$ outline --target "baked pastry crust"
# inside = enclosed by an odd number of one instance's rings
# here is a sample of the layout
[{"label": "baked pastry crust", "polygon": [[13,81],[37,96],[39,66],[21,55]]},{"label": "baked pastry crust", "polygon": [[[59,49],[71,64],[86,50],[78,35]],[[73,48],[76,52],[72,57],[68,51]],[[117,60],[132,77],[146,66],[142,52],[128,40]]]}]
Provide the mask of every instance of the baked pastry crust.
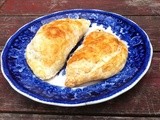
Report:
[{"label": "baked pastry crust", "polygon": [[85,83],[97,80],[105,79],[114,75],[121,71],[125,65],[127,59],[128,53],[128,49],[126,44],[117,38],[113,35],[102,30],[95,30],[87,35],[84,40],[84,41],[81,46],[77,49],[67,62],[66,73],[66,80],[65,85],[68,87],[73,87],[78,86]]},{"label": "baked pastry crust", "polygon": [[35,36],[28,45],[26,49],[26,60],[29,66],[35,75],[43,80],[49,79],[56,75],[63,66],[64,65],[68,55],[70,52],[75,46],[80,39],[81,39],[88,29],[90,25],[90,21],[89,20],[81,19],[73,19],[65,18],[67,19],[62,19],[56,20],[42,26],[37,32]]}]

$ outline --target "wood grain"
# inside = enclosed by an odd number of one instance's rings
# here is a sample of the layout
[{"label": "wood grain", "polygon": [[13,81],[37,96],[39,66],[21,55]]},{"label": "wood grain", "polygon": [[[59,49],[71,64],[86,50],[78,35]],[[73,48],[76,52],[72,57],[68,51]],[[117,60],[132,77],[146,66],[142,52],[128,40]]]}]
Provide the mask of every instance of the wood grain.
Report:
[{"label": "wood grain", "polygon": [[100,104],[75,108],[67,108],[52,106],[41,104],[33,101],[19,94],[12,89],[2,75],[0,74],[0,104],[1,102],[0,112],[15,112],[32,113],[36,113],[36,114],[40,113],[56,115],[61,115],[59,114],[66,115],[102,115],[109,115],[116,116],[120,115],[143,116],[147,115],[148,116],[159,116],[160,114],[160,108],[158,105],[159,102],[160,104],[160,100],[158,96],[160,96],[160,92],[159,88],[160,84],[159,79],[160,81],[160,57],[159,59],[160,53],[155,53],[153,59],[151,66],[148,72],[136,86],[129,91],[122,95],[114,99]]},{"label": "wood grain", "polygon": [[4,4],[6,1],[7,0],[1,0],[0,3],[0,10],[1,8]]},{"label": "wood grain", "polygon": [[[150,38],[151,42],[153,46],[154,51],[160,51],[160,41],[159,43],[160,33],[159,35],[160,31],[160,16],[125,16],[128,18],[132,20],[138,24],[141,28],[145,30]],[[0,16],[0,34],[0,46],[3,46],[6,42],[8,38],[20,28],[20,27],[36,18],[40,16]]]},{"label": "wood grain", "polygon": [[4,113],[0,114],[0,119],[3,120],[135,120],[133,119],[140,120],[159,120],[159,118],[155,117],[122,117],[114,116],[116,117],[112,116],[79,116],[81,115],[77,116],[79,115],[74,116],[62,115],[54,115],[38,114],[39,115],[35,114],[19,114],[11,113],[13,114],[7,113]]},{"label": "wood grain", "polygon": [[146,31],[150,39],[153,46],[154,53],[151,66],[149,70],[145,76],[141,80],[137,85],[127,92],[120,96],[116,98],[106,102],[94,105],[74,108],[66,108],[54,106],[51,106],[35,102],[21,95],[12,89],[9,84],[2,75],[2,71],[0,71],[0,120],[29,120],[48,120],[52,119],[63,120],[81,120],[85,119],[90,120],[94,119],[97,120],[116,120],[114,119],[123,120],[159,120],[160,114],[160,49],[160,0],[95,0],[90,1],[84,0],[31,0],[0,0],[0,51],[2,51],[4,45],[9,37],[17,30],[22,26],[27,23],[40,16],[44,15],[58,11],[69,9],[99,9],[103,10],[117,13],[122,15],[134,21],[142,28]]},{"label": "wood grain", "polygon": [[25,24],[36,18],[38,16],[28,16],[30,17],[22,16],[23,17],[15,16],[0,16],[0,27],[1,25],[0,29],[1,33],[0,31],[0,46],[4,46],[4,45],[10,36],[13,34],[21,27]]},{"label": "wood grain", "polygon": [[159,10],[160,5],[157,0],[125,0],[121,1],[115,0],[94,0],[90,1],[84,0],[46,0],[44,3],[44,0],[38,0],[38,2],[34,0],[7,0],[5,4],[6,5],[3,5],[0,11],[0,14],[3,15],[40,15],[50,13],[61,10],[72,9],[81,9],[79,8],[86,9],[99,9],[107,11],[110,11],[122,14],[123,15],[159,15],[160,13],[160,8]]}]

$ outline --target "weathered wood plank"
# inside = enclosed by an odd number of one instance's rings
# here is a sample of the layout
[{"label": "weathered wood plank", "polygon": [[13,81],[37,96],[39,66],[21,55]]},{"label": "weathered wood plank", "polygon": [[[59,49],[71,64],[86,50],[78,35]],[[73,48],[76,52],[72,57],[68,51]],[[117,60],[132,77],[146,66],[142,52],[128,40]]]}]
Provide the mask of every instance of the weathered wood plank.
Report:
[{"label": "weathered wood plank", "polygon": [[56,120],[54,119],[59,120],[135,120],[133,119],[140,120],[159,120],[159,118],[155,117],[126,117],[110,116],[93,116],[95,115],[91,116],[82,116],[78,115],[74,116],[64,115],[54,115],[38,114],[39,115],[35,114],[23,114],[7,113],[1,113],[0,115],[0,119],[3,120],[11,120],[9,119],[14,120]]},{"label": "weathered wood plank", "polygon": [[12,89],[0,72],[0,101],[1,105],[0,108],[0,112],[11,112],[36,113],[40,113],[56,115],[56,114],[61,115],[59,114],[68,115],[109,115],[113,116],[115,115],[146,116],[144,115],[151,116],[160,116],[160,105],[159,107],[160,99],[159,100],[160,92],[159,88],[160,84],[160,57],[159,59],[160,53],[155,53],[153,57],[153,60],[150,68],[148,72],[136,86],[124,94],[114,99],[100,104],[94,105],[75,108],[67,108],[52,106],[41,104],[28,99],[19,94]]},{"label": "weathered wood plank", "polygon": [[0,3],[0,10],[1,8],[4,4],[6,0],[1,0]]},{"label": "weathered wood plank", "polygon": [[[159,40],[160,36],[159,32],[160,34],[160,16],[126,16],[136,22],[141,27],[146,31],[150,38],[154,49],[154,51],[160,51],[160,42]],[[0,46],[3,46],[7,40],[15,31],[28,22],[38,17],[39,16],[0,16]]]},{"label": "weathered wood plank", "polygon": [[44,0],[39,0],[38,2],[35,0],[7,0],[5,4],[6,5],[3,5],[0,11],[0,14],[4,15],[8,14],[7,15],[30,15],[45,14],[61,10],[72,9],[76,9],[80,8],[87,9],[98,9],[115,12],[124,15],[158,15],[160,14],[160,10],[159,8],[160,6],[160,2],[157,0],[125,0],[121,1],[113,0],[94,0],[90,1],[82,0],[81,1],[77,0],[49,0],[44,2]]},{"label": "weathered wood plank", "polygon": [[24,16],[20,17],[8,16],[0,16],[0,46],[3,46],[6,42],[9,37],[13,34],[21,27],[25,24],[32,20],[36,18],[38,16],[32,16],[28,17]]}]

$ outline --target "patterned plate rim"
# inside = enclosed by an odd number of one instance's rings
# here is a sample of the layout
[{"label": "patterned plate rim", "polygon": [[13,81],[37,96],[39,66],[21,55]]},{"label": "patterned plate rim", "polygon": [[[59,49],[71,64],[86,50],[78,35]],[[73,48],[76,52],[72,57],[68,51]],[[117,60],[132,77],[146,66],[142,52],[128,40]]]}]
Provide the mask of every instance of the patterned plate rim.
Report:
[{"label": "patterned plate rim", "polygon": [[[5,78],[13,89],[22,95],[25,96],[30,99],[40,103],[51,105],[61,106],[66,107],[75,107],[89,105],[100,103],[110,100],[126,92],[135,86],[141,79],[146,73],[148,70],[150,66],[153,54],[153,49],[148,36],[146,32],[142,29],[136,23],[129,19],[124,17],[123,16],[116,13],[106,11],[95,9],[69,9],[71,10],[60,11],[56,12],[46,15],[39,17],[35,19],[30,22],[29,22],[18,29],[7,41],[1,53],[1,68],[2,74],[3,74]],[[4,65],[3,59],[4,53],[8,46],[8,42],[10,42],[15,35],[23,28],[34,22],[46,17],[47,17],[60,13],[67,12],[71,12],[73,11],[79,11],[79,12],[83,11],[94,12],[98,12],[110,14],[121,18],[126,20],[130,23],[137,27],[143,32],[146,37],[146,40],[149,42],[150,56],[149,56],[147,65],[145,69],[139,77],[130,84],[126,86],[122,87],[124,88],[120,90],[114,94],[108,97],[92,101],[90,101],[82,103],[76,103],[72,104],[64,103],[60,103],[44,101],[27,94],[19,89],[17,85],[16,87],[15,85],[9,78],[3,67]]]}]

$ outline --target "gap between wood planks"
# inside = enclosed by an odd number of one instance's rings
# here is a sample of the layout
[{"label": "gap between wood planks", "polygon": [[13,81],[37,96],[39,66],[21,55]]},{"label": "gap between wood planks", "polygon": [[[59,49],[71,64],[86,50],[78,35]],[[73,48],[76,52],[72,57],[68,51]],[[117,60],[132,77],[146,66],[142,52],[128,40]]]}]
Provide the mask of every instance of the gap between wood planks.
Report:
[{"label": "gap between wood planks", "polygon": [[[75,118],[73,117],[77,118],[76,117],[84,118],[82,117],[88,118],[92,117],[97,118],[107,117],[108,118],[114,118],[116,117],[125,119],[123,118],[136,118],[134,119],[138,118],[137,119],[139,118],[141,120],[143,118],[148,118],[148,119],[152,118],[152,119],[154,118],[159,118],[160,116],[160,115],[150,114],[141,114],[143,115],[139,114],[140,115],[134,114],[124,114],[126,115],[122,114],[124,115],[118,114],[105,114],[101,115],[91,114],[62,114],[58,113],[60,114],[45,113],[41,113],[27,112],[20,112],[16,111],[18,112],[1,112],[0,115],[0,119],[3,115],[18,116],[20,115],[25,116],[31,116],[29,115],[34,116],[32,115],[37,116],[57,116],[58,119],[58,116],[62,116],[63,119],[64,116],[68,118],[70,117]],[[157,120],[159,119],[155,119]]]}]

